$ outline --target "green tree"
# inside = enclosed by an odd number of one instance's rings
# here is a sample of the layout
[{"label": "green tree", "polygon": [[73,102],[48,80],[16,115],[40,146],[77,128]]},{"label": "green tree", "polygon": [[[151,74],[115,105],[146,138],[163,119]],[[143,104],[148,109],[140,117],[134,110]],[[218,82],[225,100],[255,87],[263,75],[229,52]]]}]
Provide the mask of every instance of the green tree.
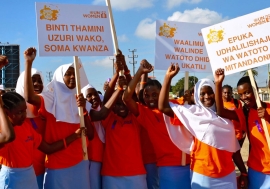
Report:
[{"label": "green tree", "polygon": [[[185,90],[184,89],[184,83],[185,77],[184,77],[179,80],[178,81],[175,85],[176,86],[172,86],[172,90],[173,94],[177,94],[178,96],[179,91]],[[194,76],[189,76],[189,88],[193,87],[198,81],[198,78]]]},{"label": "green tree", "polygon": [[[251,68],[252,73],[254,77],[257,76],[258,76],[258,72],[257,69],[256,71],[257,67],[253,68]],[[244,76],[248,76],[248,70],[244,70],[246,71],[241,71],[240,74],[243,74],[243,78]]]}]

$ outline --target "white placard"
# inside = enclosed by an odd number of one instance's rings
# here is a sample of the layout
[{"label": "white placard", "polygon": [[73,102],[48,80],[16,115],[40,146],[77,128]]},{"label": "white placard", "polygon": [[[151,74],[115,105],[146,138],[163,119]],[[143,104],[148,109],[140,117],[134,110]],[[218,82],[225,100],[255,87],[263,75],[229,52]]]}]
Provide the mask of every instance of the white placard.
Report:
[{"label": "white placard", "polygon": [[160,70],[167,70],[169,65],[172,63],[178,63],[180,67],[180,71],[201,72],[211,72],[211,68],[201,32],[201,29],[208,26],[204,24],[200,24],[180,22],[157,20],[156,23],[156,33],[155,56],[155,69]]},{"label": "white placard", "polygon": [[39,56],[109,56],[113,55],[113,45],[107,6],[96,6],[72,4],[62,4],[40,3],[36,3],[37,29],[38,30]]},{"label": "white placard", "polygon": [[270,29],[270,8],[268,8],[263,10],[256,12],[243,16],[227,21],[202,29],[202,31],[207,50],[210,60],[213,73],[216,69],[221,68],[225,68],[225,74],[227,75],[235,73],[270,63],[270,37],[269,33]]}]

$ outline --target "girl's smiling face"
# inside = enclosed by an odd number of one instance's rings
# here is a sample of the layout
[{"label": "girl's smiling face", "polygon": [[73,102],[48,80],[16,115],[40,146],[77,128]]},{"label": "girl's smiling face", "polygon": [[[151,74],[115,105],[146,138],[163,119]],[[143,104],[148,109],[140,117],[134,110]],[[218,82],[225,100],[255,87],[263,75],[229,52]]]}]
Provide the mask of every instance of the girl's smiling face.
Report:
[{"label": "girl's smiling face", "polygon": [[256,102],[252,87],[249,83],[244,83],[240,85],[237,88],[238,93],[241,101],[243,101],[247,106],[251,108],[255,106],[256,106]]},{"label": "girl's smiling face", "polygon": [[151,109],[157,109],[158,107],[158,101],[160,90],[157,86],[150,85],[146,87],[143,92],[143,97],[144,101],[148,108],[149,107]]},{"label": "girl's smiling face", "polygon": [[211,107],[215,102],[215,95],[213,89],[209,86],[203,86],[200,91],[199,98],[201,102],[203,105],[203,106],[207,107]]}]

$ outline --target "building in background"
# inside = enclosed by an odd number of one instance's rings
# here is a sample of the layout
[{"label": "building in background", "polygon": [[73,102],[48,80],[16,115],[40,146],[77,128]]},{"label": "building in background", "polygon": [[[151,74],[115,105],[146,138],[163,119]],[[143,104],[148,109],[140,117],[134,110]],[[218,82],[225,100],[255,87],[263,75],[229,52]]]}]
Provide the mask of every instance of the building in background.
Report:
[{"label": "building in background", "polygon": [[20,46],[18,45],[11,44],[5,43],[1,43],[0,41],[0,54],[8,57],[9,63],[8,65],[1,69],[0,74],[0,84],[4,86],[5,90],[14,90],[16,87],[17,80],[20,74]]}]

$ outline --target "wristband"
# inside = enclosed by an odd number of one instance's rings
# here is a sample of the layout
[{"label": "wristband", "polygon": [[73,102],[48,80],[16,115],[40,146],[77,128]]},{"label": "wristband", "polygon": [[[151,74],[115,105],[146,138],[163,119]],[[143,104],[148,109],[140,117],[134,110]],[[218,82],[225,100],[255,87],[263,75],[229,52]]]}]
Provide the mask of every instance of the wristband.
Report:
[{"label": "wristband", "polygon": [[146,82],[140,82],[140,84],[146,84]]},{"label": "wristband", "polygon": [[65,138],[63,139],[64,147],[67,148],[67,146]]},{"label": "wristband", "polygon": [[88,115],[88,111],[87,110],[83,112],[84,117],[86,115]]},{"label": "wristband", "polygon": [[124,72],[124,75],[126,75],[130,74],[130,70],[128,70]]},{"label": "wristband", "polygon": [[118,90],[122,91],[124,89],[118,86],[118,88],[117,86]]},{"label": "wristband", "polygon": [[248,176],[248,174],[246,173],[241,173],[242,176]]}]

